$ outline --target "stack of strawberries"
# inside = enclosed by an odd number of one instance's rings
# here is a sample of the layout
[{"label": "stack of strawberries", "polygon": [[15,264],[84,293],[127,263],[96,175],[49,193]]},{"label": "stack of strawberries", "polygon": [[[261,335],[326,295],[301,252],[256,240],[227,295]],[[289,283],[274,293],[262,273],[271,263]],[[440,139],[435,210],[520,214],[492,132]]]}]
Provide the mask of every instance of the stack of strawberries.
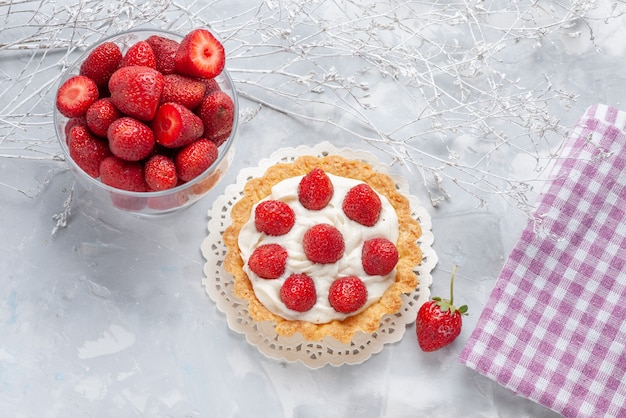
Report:
[{"label": "stack of strawberries", "polygon": [[67,79],[59,88],[56,98],[57,111],[69,119],[64,129],[70,156],[86,173],[108,185],[119,189],[141,192],[166,190],[193,179],[206,170],[218,157],[218,147],[227,140],[233,129],[235,107],[232,98],[221,90],[215,79],[225,67],[225,53],[223,45],[206,29],[195,29],[187,34],[180,42],[163,36],[153,35],[132,45],[124,53],[115,42],[105,42],[97,46],[81,64],[79,74]]},{"label": "stack of strawberries", "polygon": [[[317,223],[307,228],[302,237],[302,248],[307,260],[318,265],[335,264],[344,256],[345,246],[344,236],[338,228],[327,223]],[[341,209],[348,218],[366,227],[371,227],[378,222],[382,209],[382,203],[377,193],[367,183],[359,183],[349,189],[343,198]],[[269,199],[260,202],[254,209],[254,223],[258,232],[271,236],[281,236],[287,234],[296,225],[297,219],[294,210],[285,201]],[[348,314],[354,313],[363,307],[369,297],[366,285],[359,277],[351,275],[334,278],[328,291],[328,301],[335,311]],[[280,287],[280,298],[287,308],[301,313],[313,308],[317,301],[316,276],[301,272],[296,272],[289,275]],[[314,168],[298,182],[298,202],[306,209],[312,211],[322,210],[328,205],[335,192],[331,179],[321,168]],[[361,264],[366,275],[385,276],[393,270],[398,262],[398,251],[395,244],[382,237],[376,237],[364,241],[361,257]],[[277,279],[285,273],[287,266],[287,260],[290,255],[285,247],[278,243],[273,242],[256,246],[247,263],[250,270],[263,279],[270,280]]]}]

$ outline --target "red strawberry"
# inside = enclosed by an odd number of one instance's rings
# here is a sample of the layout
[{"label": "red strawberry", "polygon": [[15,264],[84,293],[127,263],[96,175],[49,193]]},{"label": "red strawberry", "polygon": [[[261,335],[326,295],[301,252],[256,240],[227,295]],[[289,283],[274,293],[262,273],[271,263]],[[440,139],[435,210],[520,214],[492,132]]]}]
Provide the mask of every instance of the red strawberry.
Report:
[{"label": "red strawberry", "polygon": [[98,88],[92,79],[82,75],[78,75],[70,78],[63,83],[57,92],[56,99],[56,106],[61,114],[69,118],[81,117],[85,115],[89,106],[97,100],[99,96]]},{"label": "red strawberry", "polygon": [[272,243],[274,244],[265,244],[258,247],[252,253],[248,261],[249,268],[260,277],[266,279],[275,279],[281,276],[284,272],[286,267],[287,251],[281,245]]},{"label": "red strawberry", "polygon": [[139,41],[129,47],[122,60],[120,66],[131,66],[133,65],[144,66],[156,69],[156,58],[151,46],[145,41]]},{"label": "red strawberry", "polygon": [[460,333],[462,326],[462,316],[467,314],[467,306],[465,305],[456,308],[453,304],[453,287],[456,265],[453,269],[450,284],[450,299],[446,300],[439,297],[434,297],[422,305],[418,311],[416,319],[416,333],[419,345],[423,351],[430,352],[437,350],[453,342]]},{"label": "red strawberry", "polygon": [[201,78],[203,79],[199,79],[205,84],[205,95],[207,95],[215,91],[220,91],[221,89],[217,81],[213,78]]},{"label": "red strawberry", "polygon": [[177,193],[168,194],[154,197],[147,198],[147,206],[153,209],[161,211],[167,211],[171,209],[179,208],[184,205],[188,202],[189,198],[188,193],[181,192]]},{"label": "red strawberry", "polygon": [[365,226],[372,226],[377,223],[381,210],[382,206],[380,198],[372,188],[368,184],[362,183],[348,190],[342,204],[342,208],[347,217]]},{"label": "red strawberry", "polygon": [[112,122],[123,116],[119,111],[111,102],[110,98],[103,98],[96,101],[87,109],[86,116],[86,123],[90,130],[95,134],[101,137],[106,137],[108,128]]},{"label": "red strawberry", "polygon": [[70,133],[71,129],[76,126],[82,126],[87,127],[86,119],[83,115],[82,117],[69,118],[64,127],[64,132],[66,140],[66,142],[69,146],[69,141]]},{"label": "red strawberry", "polygon": [[119,67],[123,57],[122,53],[118,45],[112,42],[104,42],[95,48],[82,63],[79,70],[80,74],[88,77],[94,81],[98,88],[106,88],[110,77]]},{"label": "red strawberry", "polygon": [[280,289],[280,298],[287,308],[293,310],[300,312],[304,312],[309,310],[315,305],[317,298],[315,284],[312,278],[305,274],[292,274],[284,282]]},{"label": "red strawberry", "polygon": [[112,155],[105,141],[92,135],[86,127],[82,125],[78,125],[71,128],[68,138],[68,146],[70,156],[77,165],[90,176],[96,178],[100,176],[100,164],[102,160]]},{"label": "red strawberry", "polygon": [[215,38],[212,33],[205,29],[200,28],[193,30],[186,35],[181,42],[175,56],[175,69],[177,73],[200,78],[213,78],[222,72],[225,65],[225,53],[224,48],[220,41]]},{"label": "red strawberry", "polygon": [[107,137],[109,141],[109,146],[113,154],[119,158],[128,161],[138,161],[143,159],[150,155],[155,145],[154,135],[151,129],[145,124],[136,119],[129,117],[123,117],[116,120],[110,125],[107,133]]},{"label": "red strawberry", "polygon": [[148,188],[144,177],[143,166],[140,162],[126,161],[118,158],[113,155],[102,160],[100,167],[100,178],[103,183],[119,189],[138,192],[146,192]]},{"label": "red strawberry", "polygon": [[119,110],[129,116],[145,121],[152,120],[160,102],[160,99],[164,84],[163,74],[152,68],[143,66],[129,66],[127,67],[122,67],[113,73],[109,81],[109,88],[111,95],[111,101]]},{"label": "red strawberry", "polygon": [[141,211],[147,204],[149,200],[145,197],[141,197],[124,195],[117,193],[111,193],[110,196],[112,202],[115,207],[128,211]]},{"label": "red strawberry", "polygon": [[355,312],[363,306],[367,300],[367,288],[361,279],[355,276],[347,276],[336,279],[332,284],[329,289],[328,299],[330,304],[337,312],[346,313],[351,313]]},{"label": "red strawberry", "polygon": [[179,178],[183,181],[189,181],[196,177],[206,170],[217,159],[218,153],[218,149],[214,143],[206,139],[200,139],[182,148],[175,156],[175,162]]},{"label": "red strawberry", "polygon": [[385,275],[391,272],[395,267],[398,261],[398,252],[396,246],[390,241],[384,238],[374,238],[364,242],[362,250],[362,265],[365,272],[369,275]]},{"label": "red strawberry", "polygon": [[173,74],[175,63],[174,59],[180,43],[172,39],[156,35],[153,35],[146,39],[146,41],[151,47],[155,55],[156,63],[156,69],[163,74]]},{"label": "red strawberry", "polygon": [[164,76],[164,86],[161,98],[161,103],[172,102],[178,103],[192,110],[199,106],[205,94],[206,87],[204,82],[200,80],[187,77],[176,74],[169,74]]},{"label": "red strawberry", "polygon": [[283,235],[289,232],[292,228],[295,222],[295,214],[289,205],[282,201],[274,200],[266,200],[259,203],[255,209],[255,225],[258,231],[268,235],[277,236]]},{"label": "red strawberry", "polygon": [[340,259],[344,253],[345,245],[343,237],[340,231],[330,224],[316,224],[305,232],[303,239],[304,252],[309,260],[315,263],[324,264],[334,263]]},{"label": "red strawberry", "polygon": [[213,141],[219,146],[229,137],[233,128],[234,118],[234,103],[230,96],[222,91],[216,91],[204,97],[197,111],[197,113],[203,122],[204,128],[204,137]]},{"label": "red strawberry", "polygon": [[313,210],[320,210],[327,206],[334,193],[334,187],[328,175],[322,170],[318,168],[315,168],[303,177],[298,186],[298,197],[300,202],[306,209]]},{"label": "red strawberry", "polygon": [[145,164],[144,169],[144,174],[146,182],[150,190],[155,191],[166,190],[174,187],[177,185],[178,179],[175,165],[172,159],[164,155],[156,154],[151,157]]},{"label": "red strawberry", "polygon": [[156,142],[165,147],[170,148],[176,148],[185,146],[195,141],[201,137],[203,132],[203,127],[201,119],[185,106],[173,102],[160,105],[151,124]]}]

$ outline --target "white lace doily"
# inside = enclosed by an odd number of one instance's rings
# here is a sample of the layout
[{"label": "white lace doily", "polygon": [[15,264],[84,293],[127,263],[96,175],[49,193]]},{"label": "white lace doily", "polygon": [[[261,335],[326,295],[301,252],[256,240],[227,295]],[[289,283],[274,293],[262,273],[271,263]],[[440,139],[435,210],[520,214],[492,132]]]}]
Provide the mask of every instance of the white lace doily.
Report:
[{"label": "white lace doily", "polygon": [[[431,231],[431,217],[415,196],[410,195],[407,180],[403,177],[390,173],[388,165],[382,164],[372,153],[344,148],[339,150],[327,141],[312,147],[284,148],[275,152],[268,158],[261,161],[258,167],[244,169],[238,174],[236,183],[227,186],[224,194],[217,199],[209,211],[208,234],[200,247],[205,260],[203,284],[207,293],[216,303],[219,310],[225,314],[229,328],[246,336],[247,341],[268,357],[291,362],[299,361],[309,367],[314,368],[330,365],[336,366],[361,363],[382,350],[385,344],[397,342],[403,337],[407,325],[415,321],[417,310],[430,297],[431,273],[437,262],[437,257],[432,247],[434,237]],[[402,295],[403,304],[399,313],[384,316],[377,331],[371,334],[358,332],[349,344],[343,344],[332,338],[328,337],[320,341],[308,341],[299,334],[289,337],[279,336],[275,330],[275,324],[270,321],[257,322],[251,318],[248,312],[248,302],[234,295],[234,277],[224,270],[223,264],[227,249],[221,238],[224,231],[231,222],[230,209],[242,197],[244,185],[252,178],[261,176],[271,164],[292,162],[300,155],[326,156],[330,154],[337,155],[366,162],[379,172],[385,173],[393,179],[401,193],[409,198],[413,217],[418,220],[422,228],[422,235],[418,241],[423,254],[422,263],[415,269],[419,278],[418,287],[412,293]]]}]

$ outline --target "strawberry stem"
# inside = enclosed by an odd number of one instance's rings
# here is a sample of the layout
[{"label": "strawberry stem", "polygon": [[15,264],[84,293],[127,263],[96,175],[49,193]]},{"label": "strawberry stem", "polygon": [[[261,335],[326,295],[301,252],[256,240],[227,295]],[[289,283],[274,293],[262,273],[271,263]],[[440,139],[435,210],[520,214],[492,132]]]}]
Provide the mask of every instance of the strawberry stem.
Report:
[{"label": "strawberry stem", "polygon": [[452,307],[453,305],[453,289],[455,274],[457,267],[457,265],[454,265],[452,269],[450,284],[450,298],[449,302]]}]

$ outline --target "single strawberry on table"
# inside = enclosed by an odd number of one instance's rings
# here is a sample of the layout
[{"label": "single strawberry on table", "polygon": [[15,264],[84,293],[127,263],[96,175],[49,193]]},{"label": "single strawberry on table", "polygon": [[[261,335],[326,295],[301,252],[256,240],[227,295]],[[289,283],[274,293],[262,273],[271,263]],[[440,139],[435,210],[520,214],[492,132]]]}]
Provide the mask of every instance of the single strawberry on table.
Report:
[{"label": "single strawberry on table", "polygon": [[450,284],[450,300],[434,297],[422,305],[418,311],[416,319],[416,329],[417,339],[420,347],[423,351],[430,352],[437,350],[448,345],[454,341],[460,334],[462,326],[462,316],[467,315],[467,305],[463,305],[456,309],[453,303],[453,286],[456,266],[454,266],[451,277]]}]

